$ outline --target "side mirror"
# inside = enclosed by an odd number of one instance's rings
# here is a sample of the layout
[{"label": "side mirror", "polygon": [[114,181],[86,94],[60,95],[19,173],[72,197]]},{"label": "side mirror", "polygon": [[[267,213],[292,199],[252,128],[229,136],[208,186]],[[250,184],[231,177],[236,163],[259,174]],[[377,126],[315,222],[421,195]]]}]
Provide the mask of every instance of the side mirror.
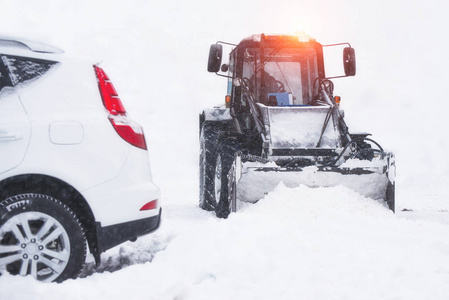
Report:
[{"label": "side mirror", "polygon": [[343,50],[343,60],[345,75],[348,76],[355,76],[356,74],[356,63],[355,52],[354,48],[350,47],[345,47]]},{"label": "side mirror", "polygon": [[208,63],[208,69],[207,67],[208,72],[218,72],[220,69],[222,58],[222,56],[223,48],[221,44],[212,44],[210,48]]}]

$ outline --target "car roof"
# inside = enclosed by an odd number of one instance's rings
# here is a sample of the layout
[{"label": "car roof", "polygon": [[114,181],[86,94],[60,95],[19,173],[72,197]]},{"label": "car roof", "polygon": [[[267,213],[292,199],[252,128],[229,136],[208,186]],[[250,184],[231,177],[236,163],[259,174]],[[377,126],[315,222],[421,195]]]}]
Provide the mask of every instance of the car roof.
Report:
[{"label": "car roof", "polygon": [[56,47],[41,43],[18,37],[14,37],[2,35],[0,35],[0,47],[26,49],[30,51],[40,53],[59,54],[64,53],[64,51]]}]

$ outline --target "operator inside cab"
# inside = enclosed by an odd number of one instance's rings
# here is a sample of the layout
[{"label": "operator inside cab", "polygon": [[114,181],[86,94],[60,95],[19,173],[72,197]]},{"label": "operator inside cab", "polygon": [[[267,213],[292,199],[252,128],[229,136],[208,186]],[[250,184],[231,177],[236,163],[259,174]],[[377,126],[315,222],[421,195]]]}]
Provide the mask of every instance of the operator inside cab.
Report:
[{"label": "operator inside cab", "polygon": [[259,48],[248,48],[244,50],[243,61],[243,78],[247,80],[256,101],[265,105],[272,106],[307,105],[311,102],[313,93],[313,84],[318,75],[316,54],[313,48],[267,48],[263,51]]}]

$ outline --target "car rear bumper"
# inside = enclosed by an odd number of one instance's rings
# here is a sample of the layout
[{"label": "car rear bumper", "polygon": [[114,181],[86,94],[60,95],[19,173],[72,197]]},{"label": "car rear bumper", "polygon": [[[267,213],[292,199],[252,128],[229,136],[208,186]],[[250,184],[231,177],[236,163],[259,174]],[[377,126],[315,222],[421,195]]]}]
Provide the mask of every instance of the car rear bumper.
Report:
[{"label": "car rear bumper", "polygon": [[[87,190],[80,191],[87,201],[94,215],[96,222],[100,222],[102,226],[107,227],[152,217],[158,215],[160,206],[161,194],[160,190],[152,181],[150,164],[147,151],[130,146],[130,152],[119,174],[114,178]],[[141,210],[146,204],[157,199],[158,206],[153,209]]]},{"label": "car rear bumper", "polygon": [[103,252],[111,248],[129,240],[133,240],[140,236],[148,234],[158,229],[161,222],[161,218],[162,210],[160,207],[158,215],[138,220],[102,227],[100,223],[96,222],[96,226],[98,246],[99,253]]}]

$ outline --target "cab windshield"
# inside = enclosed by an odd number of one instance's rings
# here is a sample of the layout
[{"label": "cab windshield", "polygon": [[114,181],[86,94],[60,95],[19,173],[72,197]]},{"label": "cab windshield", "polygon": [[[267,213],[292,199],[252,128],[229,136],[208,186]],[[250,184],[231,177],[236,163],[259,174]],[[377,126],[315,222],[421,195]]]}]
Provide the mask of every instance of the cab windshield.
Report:
[{"label": "cab windshield", "polygon": [[260,48],[248,48],[244,50],[243,71],[243,78],[249,82],[250,88],[257,102],[269,105],[307,105],[312,101],[314,80],[318,77],[318,70],[315,49],[311,48],[265,48],[262,52]]}]

